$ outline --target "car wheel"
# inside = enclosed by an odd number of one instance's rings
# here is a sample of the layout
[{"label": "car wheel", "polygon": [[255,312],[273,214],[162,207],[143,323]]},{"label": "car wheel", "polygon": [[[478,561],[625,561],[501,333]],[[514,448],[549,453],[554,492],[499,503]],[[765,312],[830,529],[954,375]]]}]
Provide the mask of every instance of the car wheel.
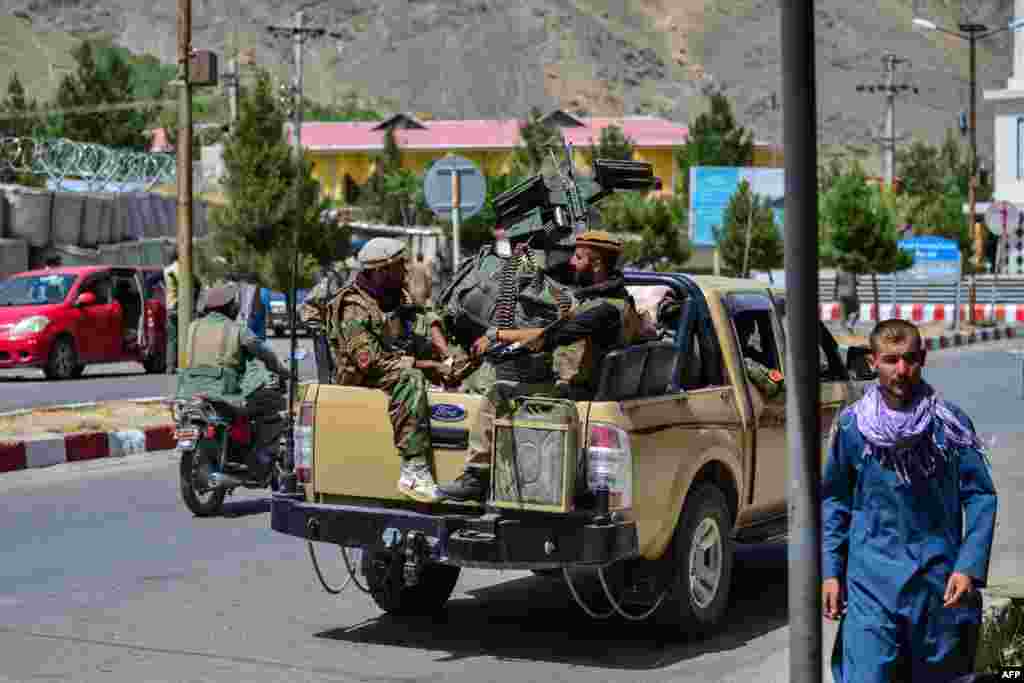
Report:
[{"label": "car wheel", "polygon": [[166,371],[166,355],[162,353],[156,353],[144,359],[143,362],[144,367],[147,373],[152,374],[164,374]]},{"label": "car wheel", "polygon": [[78,359],[72,340],[67,337],[60,337],[55,342],[50,352],[44,371],[47,379],[64,380],[74,378],[76,371],[79,366]]},{"label": "car wheel", "polygon": [[72,374],[72,378],[79,378],[83,375],[86,368],[86,364],[78,364],[75,368]]},{"label": "car wheel", "polygon": [[700,484],[687,498],[670,547],[665,559],[674,563],[674,577],[669,598],[663,604],[656,617],[662,623],[698,636],[708,635],[721,623],[727,608],[732,576],[734,553],[732,538],[732,517],[724,493],[714,484]]}]

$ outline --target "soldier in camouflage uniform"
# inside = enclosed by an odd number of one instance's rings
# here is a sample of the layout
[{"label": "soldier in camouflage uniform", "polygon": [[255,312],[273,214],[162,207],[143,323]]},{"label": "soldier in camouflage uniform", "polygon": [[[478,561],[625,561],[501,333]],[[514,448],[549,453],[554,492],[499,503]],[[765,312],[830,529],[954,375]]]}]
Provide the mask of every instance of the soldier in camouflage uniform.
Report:
[{"label": "soldier in camouflage uniform", "polygon": [[402,460],[398,491],[419,502],[433,502],[440,499],[432,472],[433,454],[430,433],[430,413],[425,372],[445,383],[450,364],[427,358],[432,352],[430,345],[417,342],[413,333],[415,321],[407,316],[408,294],[403,288],[406,263],[405,244],[390,238],[374,238],[363,247],[358,257],[363,269],[330,303],[330,340],[338,362],[337,384],[381,389],[389,393],[389,414],[393,429],[395,446]]},{"label": "soldier in camouflage uniform", "polygon": [[512,410],[514,397],[525,395],[567,396],[579,400],[591,397],[596,389],[597,369],[607,351],[632,343],[638,337],[640,320],[620,274],[615,269],[623,244],[601,231],[589,231],[577,237],[571,263],[579,288],[572,293],[578,302],[565,319],[546,334],[544,328],[499,329],[492,327],[474,343],[473,355],[483,355],[492,344],[520,342],[530,345],[540,356],[540,362],[558,366],[557,379],[552,366],[546,381],[506,385],[499,381],[481,402],[477,422],[471,435],[469,453],[463,474],[452,483],[438,487],[444,497],[456,500],[481,500],[487,493],[492,445],[494,419]]}]

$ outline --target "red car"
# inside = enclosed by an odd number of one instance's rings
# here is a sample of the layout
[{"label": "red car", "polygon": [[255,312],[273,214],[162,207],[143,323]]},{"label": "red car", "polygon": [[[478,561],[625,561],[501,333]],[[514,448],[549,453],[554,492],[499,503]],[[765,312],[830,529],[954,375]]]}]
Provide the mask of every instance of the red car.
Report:
[{"label": "red car", "polygon": [[63,267],[19,273],[0,282],[0,369],[41,367],[48,379],[79,378],[88,364],[140,362],[150,374],[163,372],[166,364],[165,349],[166,342],[162,274],[153,268],[103,266]]}]

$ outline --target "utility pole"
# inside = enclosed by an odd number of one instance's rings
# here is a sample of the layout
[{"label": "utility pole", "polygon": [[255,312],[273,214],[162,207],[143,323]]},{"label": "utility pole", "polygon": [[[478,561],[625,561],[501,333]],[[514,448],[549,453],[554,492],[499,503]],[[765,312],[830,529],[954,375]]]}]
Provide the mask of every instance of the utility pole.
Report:
[{"label": "utility pole", "polygon": [[[289,314],[291,335],[290,355],[289,412],[294,412],[298,374],[296,353],[297,349],[296,327],[297,315],[297,281],[299,252],[298,247],[299,235],[303,212],[300,207],[302,178],[301,167],[303,156],[301,138],[304,99],[303,94],[303,67],[304,45],[307,37],[340,36],[336,33],[329,33],[322,28],[304,26],[304,12],[300,10],[294,13],[294,26],[268,26],[268,31],[276,36],[291,37],[293,44],[293,77],[291,87],[286,89],[284,94],[291,96],[292,142],[292,156],[295,164],[294,209],[295,225],[293,230],[290,308]],[[294,419],[290,419],[286,469],[290,473],[294,467]]]},{"label": "utility pole", "polygon": [[919,93],[917,88],[907,84],[895,84],[895,77],[896,66],[910,61],[892,54],[886,54],[882,58],[886,73],[886,79],[884,83],[866,84],[860,84],[856,86],[856,91],[872,93],[878,92],[884,95],[886,99],[886,121],[884,139],[883,173],[886,186],[892,189],[895,176],[895,146],[896,142],[895,131],[895,100],[898,93],[911,91],[915,94]]},{"label": "utility pole", "polygon": [[178,0],[177,11],[177,26],[178,42],[177,59],[178,65],[177,84],[179,88],[178,110],[177,163],[177,235],[178,259],[178,368],[188,367],[186,345],[181,341],[187,338],[192,316],[193,290],[192,245],[192,134],[191,91],[189,70],[191,55],[191,0]]}]

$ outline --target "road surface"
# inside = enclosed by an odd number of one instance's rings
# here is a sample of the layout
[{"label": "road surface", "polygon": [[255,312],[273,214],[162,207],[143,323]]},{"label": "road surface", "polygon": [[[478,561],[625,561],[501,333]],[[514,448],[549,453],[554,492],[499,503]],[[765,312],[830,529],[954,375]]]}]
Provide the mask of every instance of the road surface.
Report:
[{"label": "road surface", "polygon": [[[589,620],[571,603],[562,584],[520,572],[465,571],[445,612],[432,619],[400,619],[382,615],[369,598],[351,588],[338,597],[326,596],[315,581],[303,542],[269,531],[266,498],[246,493],[228,503],[229,517],[195,520],[180,503],[173,453],[63,465],[0,475],[5,529],[0,542],[0,681],[55,680],[114,683],[145,681],[383,681],[430,680],[464,683],[483,681],[710,681],[771,683],[789,681],[785,546],[746,547],[739,556],[734,600],[723,632],[704,641],[689,641],[643,626]],[[1017,398],[1016,361],[1003,344],[947,351],[930,357],[926,376],[971,414],[981,434],[994,442],[991,457],[1000,494],[1000,508],[990,581],[1023,575],[1024,542],[1012,523],[1024,513],[1024,466],[1017,455],[1024,435],[1019,416],[1024,402]],[[825,625],[825,658],[829,653],[835,628]],[[337,560],[327,570],[335,582],[343,576]]]}]

